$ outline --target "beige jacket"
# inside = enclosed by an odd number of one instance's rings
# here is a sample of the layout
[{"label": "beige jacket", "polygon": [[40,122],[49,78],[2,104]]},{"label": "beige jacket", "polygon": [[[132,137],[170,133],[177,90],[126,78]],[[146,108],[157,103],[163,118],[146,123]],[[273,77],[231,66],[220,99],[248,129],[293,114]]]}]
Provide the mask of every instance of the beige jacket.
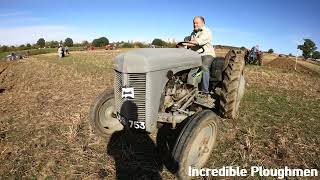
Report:
[{"label": "beige jacket", "polygon": [[200,53],[202,55],[210,55],[214,57],[216,57],[215,51],[212,44],[211,45],[212,38],[212,34],[209,28],[208,28],[204,26],[203,27],[201,30],[197,32],[193,31],[190,36],[186,37],[185,40],[186,41],[194,40],[200,45],[192,48],[191,49],[196,51]]}]

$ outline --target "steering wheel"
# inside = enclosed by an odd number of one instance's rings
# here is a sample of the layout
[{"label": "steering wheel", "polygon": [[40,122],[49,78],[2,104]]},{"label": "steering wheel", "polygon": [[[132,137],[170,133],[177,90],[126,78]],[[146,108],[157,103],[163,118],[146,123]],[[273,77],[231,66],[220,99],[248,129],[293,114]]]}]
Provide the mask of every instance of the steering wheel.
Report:
[{"label": "steering wheel", "polygon": [[191,45],[200,49],[202,49],[202,51],[198,53],[200,53],[200,54],[204,52],[204,50],[203,46],[199,46],[198,44],[184,41],[180,42],[179,41],[176,45],[177,48],[183,48],[187,47],[187,49],[189,49]]}]

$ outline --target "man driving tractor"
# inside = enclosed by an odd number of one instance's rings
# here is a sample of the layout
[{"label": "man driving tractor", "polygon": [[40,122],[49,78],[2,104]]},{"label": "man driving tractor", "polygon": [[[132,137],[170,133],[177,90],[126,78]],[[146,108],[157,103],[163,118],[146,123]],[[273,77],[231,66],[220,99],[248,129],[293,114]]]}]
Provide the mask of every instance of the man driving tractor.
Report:
[{"label": "man driving tractor", "polygon": [[211,43],[212,39],[212,35],[210,30],[209,28],[205,26],[205,19],[201,16],[195,16],[193,20],[193,25],[194,29],[190,36],[188,36],[183,40],[189,43],[188,46],[189,47],[193,50],[199,52],[200,55],[201,53],[202,63],[202,68],[203,72],[202,81],[202,90],[204,94],[209,95],[209,89],[210,71],[210,67],[212,63],[214,58],[216,57],[214,49],[212,44]]}]

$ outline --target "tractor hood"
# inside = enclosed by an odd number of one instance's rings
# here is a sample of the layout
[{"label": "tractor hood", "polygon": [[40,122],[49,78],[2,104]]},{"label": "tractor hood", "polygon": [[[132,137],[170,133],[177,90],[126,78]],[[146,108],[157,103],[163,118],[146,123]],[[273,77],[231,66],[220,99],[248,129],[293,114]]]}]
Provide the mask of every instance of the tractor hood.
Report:
[{"label": "tractor hood", "polygon": [[201,57],[198,53],[191,50],[180,48],[145,48],[143,49],[139,49],[126,52],[119,55],[114,59],[113,66],[114,69],[120,72],[127,73],[145,73],[149,72],[175,68],[185,66],[189,68],[202,66],[202,62]]}]

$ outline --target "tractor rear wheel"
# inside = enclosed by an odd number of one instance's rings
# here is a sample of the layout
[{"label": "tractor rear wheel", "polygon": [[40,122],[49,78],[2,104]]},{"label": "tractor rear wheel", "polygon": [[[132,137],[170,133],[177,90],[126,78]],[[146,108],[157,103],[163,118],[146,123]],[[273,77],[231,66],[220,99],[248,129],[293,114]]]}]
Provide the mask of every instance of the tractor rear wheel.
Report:
[{"label": "tractor rear wheel", "polygon": [[220,104],[220,110],[223,117],[232,119],[236,118],[237,113],[239,108],[241,98],[243,97],[245,88],[245,80],[243,74],[244,66],[244,62],[240,55],[237,55],[235,51],[231,50],[227,53],[226,58],[228,64],[227,68],[224,70],[223,74],[223,78],[221,91]]}]

